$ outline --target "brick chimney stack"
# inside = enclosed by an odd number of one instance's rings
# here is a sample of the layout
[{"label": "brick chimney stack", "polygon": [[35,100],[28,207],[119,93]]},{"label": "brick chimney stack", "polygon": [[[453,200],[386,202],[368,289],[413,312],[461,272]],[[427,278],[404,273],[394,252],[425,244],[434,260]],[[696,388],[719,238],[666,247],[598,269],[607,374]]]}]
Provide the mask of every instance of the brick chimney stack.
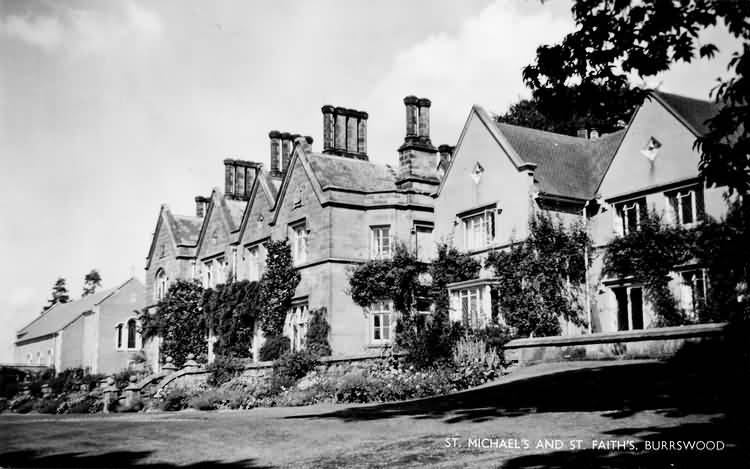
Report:
[{"label": "brick chimney stack", "polygon": [[349,157],[358,159],[367,160],[367,125],[368,113],[341,107],[326,105],[321,108],[323,116],[323,153]]},{"label": "brick chimney stack", "polygon": [[210,202],[210,197],[200,196],[200,195],[195,197],[196,209],[196,216],[202,218],[205,216],[208,206]]},{"label": "brick chimney stack", "polygon": [[429,116],[431,101],[425,98],[419,98],[410,95],[403,99],[406,113],[406,133],[403,144],[399,148],[399,168],[396,184],[401,189],[408,189],[426,193],[433,193],[439,183],[437,149],[432,145],[430,137],[430,121]]}]

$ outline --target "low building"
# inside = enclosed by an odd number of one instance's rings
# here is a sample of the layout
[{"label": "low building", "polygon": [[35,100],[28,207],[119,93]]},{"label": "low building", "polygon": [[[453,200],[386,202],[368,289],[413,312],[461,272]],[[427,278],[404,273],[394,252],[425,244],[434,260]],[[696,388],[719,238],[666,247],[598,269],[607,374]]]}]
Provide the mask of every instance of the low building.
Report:
[{"label": "low building", "polygon": [[117,287],[97,292],[72,302],[56,304],[17,332],[14,362],[21,364],[46,365],[60,371],[72,368],[83,368],[92,373],[113,373],[128,368],[142,349],[138,318],[139,313],[144,307],[144,286],[139,280],[132,278]]}]

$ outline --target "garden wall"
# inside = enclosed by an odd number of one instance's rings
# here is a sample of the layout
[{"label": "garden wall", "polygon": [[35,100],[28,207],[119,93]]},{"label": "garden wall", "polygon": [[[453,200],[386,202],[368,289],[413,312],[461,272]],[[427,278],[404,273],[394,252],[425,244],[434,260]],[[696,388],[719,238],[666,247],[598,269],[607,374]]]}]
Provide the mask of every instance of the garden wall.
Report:
[{"label": "garden wall", "polygon": [[572,337],[546,337],[515,339],[504,345],[505,359],[524,365],[542,362],[573,360],[605,360],[635,358],[664,358],[672,356],[687,342],[698,342],[706,339],[723,335],[727,323],[705,324],[592,334]]}]

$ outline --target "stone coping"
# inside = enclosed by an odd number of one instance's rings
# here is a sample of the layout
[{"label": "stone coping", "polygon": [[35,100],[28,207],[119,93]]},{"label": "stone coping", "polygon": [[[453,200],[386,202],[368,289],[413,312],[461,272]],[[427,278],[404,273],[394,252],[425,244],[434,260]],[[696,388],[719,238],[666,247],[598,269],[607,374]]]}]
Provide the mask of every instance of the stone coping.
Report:
[{"label": "stone coping", "polygon": [[[384,358],[388,355],[382,350],[379,351],[362,353],[363,354],[329,356],[320,358],[319,361],[325,364],[332,364],[344,362],[353,362]],[[245,365],[245,369],[257,369],[272,368],[274,361],[263,361],[259,362],[249,363]],[[404,354],[394,353],[393,355],[399,356]]]},{"label": "stone coping", "polygon": [[728,323],[710,323],[693,325],[670,327],[603,333],[599,333],[577,336],[563,336],[528,338],[515,339],[504,345],[503,349],[516,349],[545,346],[571,346],[591,344],[630,342],[653,340],[661,340],[702,337],[720,335],[726,327]]}]

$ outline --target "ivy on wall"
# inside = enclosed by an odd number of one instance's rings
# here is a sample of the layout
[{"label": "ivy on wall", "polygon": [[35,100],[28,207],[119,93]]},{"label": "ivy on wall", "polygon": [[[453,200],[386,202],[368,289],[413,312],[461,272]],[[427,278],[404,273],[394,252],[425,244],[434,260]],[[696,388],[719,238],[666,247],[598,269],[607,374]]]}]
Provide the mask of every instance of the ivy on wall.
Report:
[{"label": "ivy on wall", "polygon": [[184,363],[188,354],[194,354],[200,358],[205,358],[207,353],[206,324],[202,306],[203,300],[203,289],[197,281],[178,280],[169,287],[164,298],[157,304],[155,314],[150,314],[146,308],[140,314],[141,334],[144,339],[158,337],[162,338],[160,353],[162,358],[171,357],[178,366]]},{"label": "ivy on wall", "polygon": [[321,307],[311,311],[305,339],[305,347],[308,352],[318,357],[331,355],[331,349],[328,338],[330,327],[327,318],[327,308]]},{"label": "ivy on wall", "polygon": [[242,281],[219,285],[204,292],[202,305],[207,325],[216,338],[214,345],[214,353],[225,357],[244,358],[251,357],[253,335],[255,322],[260,314],[259,300],[260,292],[259,282]]},{"label": "ivy on wall", "polygon": [[738,202],[731,203],[727,216],[721,221],[706,219],[698,227],[691,229],[665,224],[656,212],[648,213],[641,222],[639,229],[612,241],[607,248],[604,259],[606,275],[620,278],[631,277],[643,284],[647,300],[653,305],[659,327],[685,324],[691,321],[679,305],[669,286],[672,272],[676,266],[687,264],[705,268],[708,274],[708,285],[705,305],[697,305],[697,322],[708,322],[728,320],[748,309],[747,282],[750,266],[750,204]]},{"label": "ivy on wall", "polygon": [[[453,345],[462,332],[460,325],[451,325],[449,319],[449,302],[447,284],[477,278],[481,266],[476,260],[445,245],[439,246],[436,259],[429,265],[422,262],[402,244],[398,244],[391,259],[369,261],[352,270],[349,279],[350,293],[355,303],[366,309],[378,301],[391,300],[399,317],[396,327],[395,343],[397,348],[407,352],[410,361],[420,367],[426,367],[450,357]],[[417,314],[416,310],[426,310],[429,303],[434,303],[434,313],[430,315]],[[431,284],[423,284],[420,278],[429,273]]]},{"label": "ivy on wall", "polygon": [[280,336],[283,332],[283,328],[287,313],[290,309],[295,290],[300,281],[300,274],[294,269],[291,249],[286,239],[278,241],[268,241],[265,245],[267,254],[266,265],[260,284],[260,293],[259,297],[260,311],[259,320],[261,328],[266,336]]},{"label": "ivy on wall", "polygon": [[567,227],[545,214],[536,214],[529,223],[529,235],[526,240],[515,244],[507,251],[495,251],[489,254],[484,267],[493,270],[499,283],[496,290],[497,301],[507,325],[515,329],[518,336],[551,336],[561,334],[560,317],[579,325],[587,324],[582,316],[585,309],[581,300],[588,266],[585,252],[591,245],[591,240],[581,223]]}]

